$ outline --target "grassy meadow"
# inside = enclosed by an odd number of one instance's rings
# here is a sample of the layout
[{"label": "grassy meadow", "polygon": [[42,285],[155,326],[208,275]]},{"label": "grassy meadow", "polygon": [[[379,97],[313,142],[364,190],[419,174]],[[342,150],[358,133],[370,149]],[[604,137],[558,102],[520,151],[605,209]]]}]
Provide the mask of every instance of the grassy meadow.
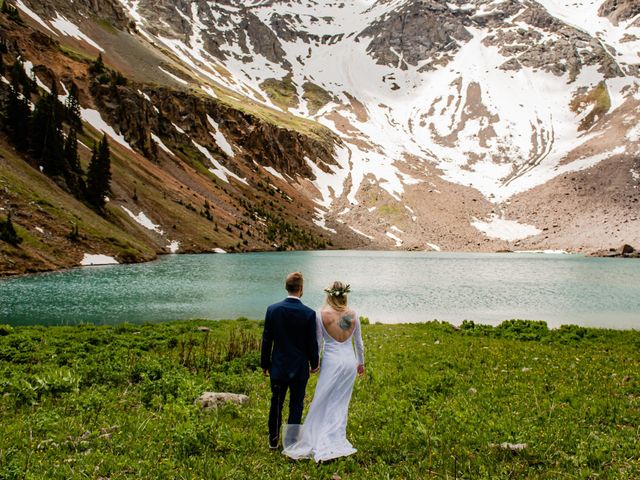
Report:
[{"label": "grassy meadow", "polygon": [[[359,453],[323,465],[308,461],[293,462],[267,447],[268,379],[259,371],[260,322],[240,319],[232,321],[187,321],[140,325],[55,327],[0,327],[0,479],[312,479],[601,479],[640,479],[640,333],[570,327],[549,331],[542,322],[509,321],[496,328],[465,323],[458,331],[446,323],[363,326],[367,373],[356,381],[347,434]],[[213,411],[203,411],[193,402],[203,391],[225,391],[248,394],[250,402],[241,406],[227,405]],[[313,376],[308,388],[308,403],[316,380]],[[197,331],[197,326],[209,326],[210,332]]]}]

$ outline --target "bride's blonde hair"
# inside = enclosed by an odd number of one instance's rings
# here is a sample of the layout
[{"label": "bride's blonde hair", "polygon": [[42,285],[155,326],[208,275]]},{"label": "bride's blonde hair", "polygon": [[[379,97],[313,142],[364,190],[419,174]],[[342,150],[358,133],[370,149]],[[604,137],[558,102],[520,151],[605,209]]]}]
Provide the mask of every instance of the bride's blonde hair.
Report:
[{"label": "bride's blonde hair", "polygon": [[334,281],[332,285],[324,290],[326,293],[326,304],[330,306],[337,311],[344,311],[348,309],[347,304],[348,302],[347,295],[350,291],[350,285],[346,285],[339,281]]}]

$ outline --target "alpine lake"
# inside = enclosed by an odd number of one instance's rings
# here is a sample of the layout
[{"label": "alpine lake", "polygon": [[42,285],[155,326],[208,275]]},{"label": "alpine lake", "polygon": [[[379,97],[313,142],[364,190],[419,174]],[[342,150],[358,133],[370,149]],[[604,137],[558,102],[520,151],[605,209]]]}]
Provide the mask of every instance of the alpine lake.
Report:
[{"label": "alpine lake", "polygon": [[166,255],[151,263],[76,268],[64,271],[2,279],[0,283],[0,322],[12,325],[52,325],[140,323],[193,318],[219,319],[243,317],[261,319],[267,306],[285,296],[284,279],[289,272],[300,271],[305,275],[304,303],[316,309],[323,304],[323,289],[336,279],[351,284],[350,305],[373,323],[402,323],[438,320],[458,324],[465,320],[494,325],[508,319],[545,320],[551,329],[565,324],[614,329],[636,329],[640,327],[640,262],[633,260],[594,258],[579,255],[534,253],[463,253],[352,251],[307,251],[233,254]]}]

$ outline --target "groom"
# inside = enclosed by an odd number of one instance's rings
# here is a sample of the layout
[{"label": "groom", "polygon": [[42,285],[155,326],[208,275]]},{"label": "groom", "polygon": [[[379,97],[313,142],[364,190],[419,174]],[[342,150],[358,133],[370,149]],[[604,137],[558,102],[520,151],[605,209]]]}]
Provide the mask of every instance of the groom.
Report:
[{"label": "groom", "polygon": [[303,275],[295,271],[287,276],[285,286],[289,296],[282,301],[269,306],[265,318],[261,355],[261,366],[265,375],[270,375],[271,389],[272,393],[269,417],[269,445],[271,449],[277,449],[282,421],[282,411],[287,390],[289,390],[289,411],[288,424],[301,424],[304,397],[310,369],[313,373],[318,372],[319,356],[316,334],[315,312],[301,302],[300,298],[303,294]]}]

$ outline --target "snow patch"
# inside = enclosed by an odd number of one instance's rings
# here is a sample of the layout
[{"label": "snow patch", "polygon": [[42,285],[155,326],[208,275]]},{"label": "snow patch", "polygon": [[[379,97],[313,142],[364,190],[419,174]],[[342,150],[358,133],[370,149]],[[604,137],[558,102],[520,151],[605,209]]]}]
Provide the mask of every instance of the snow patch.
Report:
[{"label": "snow patch", "polygon": [[92,46],[101,52],[104,52],[104,49],[81,31],[79,27],[67,19],[56,11],[56,18],[51,21],[51,25],[62,34],[72,37],[78,40],[81,40]]},{"label": "snow patch", "polygon": [[38,87],[42,88],[46,92],[50,95],[51,91],[50,88],[43,83],[35,74],[33,70],[33,62],[26,60],[23,64],[24,69],[26,74],[29,78],[34,78]]},{"label": "snow patch", "polygon": [[114,129],[103,120],[100,114],[97,110],[91,109],[81,108],[81,118],[92,125],[95,129],[108,135],[118,143],[133,152],[134,151],[130,144],[125,140],[123,135],[116,133]]},{"label": "snow patch", "polygon": [[402,246],[403,242],[404,241],[392,233],[390,232],[386,232],[386,236],[390,238],[395,241],[395,246],[398,247]]},{"label": "snow patch", "polygon": [[158,69],[176,81],[184,85],[188,85],[189,83],[183,79],[162,68],[161,66],[158,66]]},{"label": "snow patch", "polygon": [[173,126],[178,132],[182,134],[186,134],[185,130],[184,130],[176,124],[174,123],[172,123]]},{"label": "snow patch", "polygon": [[137,216],[130,210],[124,206],[120,207],[135,221],[142,226],[161,235],[165,233],[161,230],[159,225],[154,224],[144,212],[140,212]]},{"label": "snow patch", "polygon": [[192,142],[197,149],[213,164],[215,168],[211,168],[208,170],[219,178],[227,183],[229,183],[228,175],[243,183],[248,185],[246,179],[240,177],[228,169],[216,160],[209,151],[209,150],[195,142],[192,138]]},{"label": "snow patch", "polygon": [[430,247],[433,250],[439,252],[441,251],[441,247],[438,246],[438,245],[431,243],[426,243],[426,245]]},{"label": "snow patch", "polygon": [[326,226],[326,220],[325,218],[326,212],[316,207],[315,209],[316,213],[316,217],[312,218],[313,223],[323,229],[335,234],[336,230],[333,229]]},{"label": "snow patch", "polygon": [[219,129],[219,124],[208,115],[207,114],[207,119],[209,123],[213,128],[214,132],[210,132],[216,142],[216,143],[227,156],[232,157],[234,156],[234,152],[232,147],[225,137]]},{"label": "snow patch", "polygon": [[637,124],[627,132],[626,137],[630,142],[636,142],[640,141],[640,124]]},{"label": "snow patch", "polygon": [[284,181],[286,181],[283,175],[272,167],[268,166],[263,166],[264,169],[270,174]]},{"label": "snow patch", "polygon": [[375,238],[371,236],[366,234],[363,232],[353,227],[349,226],[349,228],[357,234],[372,240]]},{"label": "snow patch", "polygon": [[51,33],[57,35],[47,24],[43,19],[34,12],[27,7],[22,0],[17,0],[15,3],[17,7],[42,26]]},{"label": "snow patch", "polygon": [[178,252],[180,244],[180,242],[178,241],[171,241],[167,246],[168,250],[169,248],[170,253],[174,254]]},{"label": "snow patch", "polygon": [[226,254],[227,253],[224,249],[220,248],[216,247],[218,248],[214,248],[214,253],[222,254]]},{"label": "snow patch", "polygon": [[151,132],[151,136],[153,140],[162,150],[171,155],[175,157],[175,155],[163,142],[158,136]]},{"label": "snow patch", "polygon": [[35,230],[43,234],[45,233],[43,229],[41,227],[37,226],[36,225]]},{"label": "snow patch", "polygon": [[218,97],[213,88],[207,85],[201,85],[201,89],[210,96],[217,99]]},{"label": "snow patch", "polygon": [[80,265],[85,266],[108,265],[118,264],[119,262],[110,256],[98,254],[91,254],[85,253]]},{"label": "snow patch", "polygon": [[482,232],[488,237],[512,241],[522,239],[543,232],[534,226],[520,223],[516,221],[510,220],[500,217],[496,214],[492,214],[488,221],[484,221],[476,219],[470,223],[473,227]]}]

